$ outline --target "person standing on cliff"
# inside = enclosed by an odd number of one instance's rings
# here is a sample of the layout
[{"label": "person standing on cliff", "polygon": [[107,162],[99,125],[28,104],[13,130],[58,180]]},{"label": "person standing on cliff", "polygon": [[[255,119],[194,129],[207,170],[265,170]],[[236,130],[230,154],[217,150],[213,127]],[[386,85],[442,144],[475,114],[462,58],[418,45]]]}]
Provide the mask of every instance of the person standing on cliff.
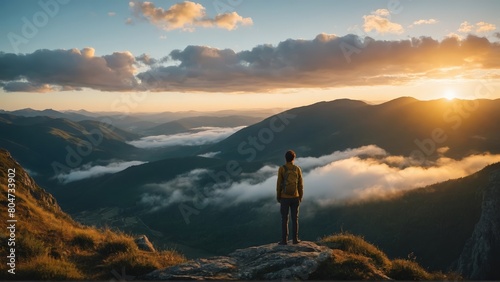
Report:
[{"label": "person standing on cliff", "polygon": [[282,236],[281,240],[278,244],[283,245],[287,245],[289,232],[288,226],[289,210],[291,212],[293,244],[301,243],[298,236],[299,224],[298,225],[299,206],[303,197],[303,183],[301,168],[293,164],[296,156],[294,151],[290,150],[285,153],[286,164],[280,167],[278,171],[277,188],[276,186],[277,200],[280,204],[281,219],[282,225]]}]

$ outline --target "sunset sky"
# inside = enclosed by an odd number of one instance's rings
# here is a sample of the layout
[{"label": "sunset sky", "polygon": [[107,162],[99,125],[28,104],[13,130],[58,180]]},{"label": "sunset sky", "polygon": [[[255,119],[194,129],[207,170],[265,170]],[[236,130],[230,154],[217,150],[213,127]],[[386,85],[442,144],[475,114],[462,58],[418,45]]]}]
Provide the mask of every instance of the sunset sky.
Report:
[{"label": "sunset sky", "polygon": [[19,1],[1,1],[0,7],[0,110],[14,110],[23,108],[69,110],[149,112],[197,110],[210,111],[226,109],[287,108],[342,98],[358,99],[376,103],[403,96],[411,96],[423,100],[443,98],[500,98],[500,1],[375,1],[251,1],[245,0],[175,1],[136,1],[25,0]]}]

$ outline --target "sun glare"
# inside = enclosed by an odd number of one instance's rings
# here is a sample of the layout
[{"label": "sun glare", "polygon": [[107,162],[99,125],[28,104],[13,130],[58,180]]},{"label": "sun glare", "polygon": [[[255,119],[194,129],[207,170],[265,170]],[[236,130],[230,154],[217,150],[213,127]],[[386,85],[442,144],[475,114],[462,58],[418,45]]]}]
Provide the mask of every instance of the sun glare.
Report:
[{"label": "sun glare", "polygon": [[445,98],[450,101],[456,98],[456,94],[454,90],[453,90],[447,89],[449,90],[446,90],[444,94],[444,98]]}]

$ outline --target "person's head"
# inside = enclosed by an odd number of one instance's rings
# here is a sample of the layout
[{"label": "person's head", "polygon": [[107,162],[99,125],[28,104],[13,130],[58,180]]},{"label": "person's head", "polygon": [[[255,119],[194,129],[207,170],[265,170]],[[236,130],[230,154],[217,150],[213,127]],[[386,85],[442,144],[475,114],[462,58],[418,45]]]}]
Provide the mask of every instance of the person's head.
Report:
[{"label": "person's head", "polygon": [[288,150],[285,154],[286,163],[287,162],[291,162],[295,159],[296,155],[294,151],[292,150]]}]

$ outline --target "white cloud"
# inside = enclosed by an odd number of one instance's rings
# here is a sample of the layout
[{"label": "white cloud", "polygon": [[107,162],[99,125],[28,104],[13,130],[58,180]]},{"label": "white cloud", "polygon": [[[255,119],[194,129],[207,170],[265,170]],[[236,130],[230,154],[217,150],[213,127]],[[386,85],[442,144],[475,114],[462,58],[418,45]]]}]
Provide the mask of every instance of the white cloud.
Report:
[{"label": "white cloud", "polygon": [[458,31],[458,32],[465,33],[471,32],[473,28],[473,25],[470,24],[466,21],[465,21],[461,23],[459,28]]},{"label": "white cloud", "polygon": [[483,32],[487,32],[491,31],[496,30],[496,25],[489,23],[483,22],[479,22],[476,24],[477,30],[476,28],[476,32],[480,33]]},{"label": "white cloud", "polygon": [[496,26],[495,24],[487,23],[483,21],[479,22],[474,25],[466,21],[465,21],[463,22],[462,22],[458,30],[458,32],[465,33],[469,33],[475,30],[476,33],[484,33],[496,30]]},{"label": "white cloud", "polygon": [[241,126],[239,127],[228,128],[216,127],[205,127],[195,128],[190,132],[168,135],[161,135],[144,137],[138,140],[127,142],[130,144],[139,148],[155,148],[173,146],[181,145],[188,146],[196,146],[215,143],[224,139],[246,126]]},{"label": "white cloud", "polygon": [[[451,159],[443,156],[432,165],[427,167],[413,166],[394,166],[405,159],[400,156],[388,156],[384,150],[372,145],[315,158],[310,157],[297,159],[296,163],[303,168],[304,184],[304,201],[309,201],[324,205],[333,205],[375,199],[382,199],[394,196],[402,192],[436,183],[469,175],[492,163],[500,162],[500,155],[494,155],[486,154],[469,156],[460,160]],[[253,173],[241,173],[239,181],[232,181],[204,186],[200,186],[200,179],[209,178],[210,171],[197,169],[182,175],[165,184],[154,184],[146,187],[163,187],[152,189],[161,193],[147,193],[143,195],[143,204],[153,204],[164,206],[193,200],[193,195],[197,197],[196,202],[202,207],[212,204],[222,207],[227,207],[244,202],[262,202],[262,206],[275,199],[277,174],[278,166],[267,165]],[[446,148],[442,148],[440,153],[445,153]]]},{"label": "white cloud", "polygon": [[414,21],[409,27],[411,28],[417,25],[424,25],[437,24],[439,21],[435,19],[419,19],[421,20]]},{"label": "white cloud", "polygon": [[372,12],[372,14],[384,17],[389,17],[390,15],[390,14],[389,10],[385,9],[377,9],[377,10]]},{"label": "white cloud", "polygon": [[108,16],[112,17],[115,16],[116,16],[116,12],[108,12]]},{"label": "white cloud", "polygon": [[370,145],[354,149],[348,149],[344,151],[337,151],[329,155],[322,156],[317,158],[313,157],[309,157],[297,158],[296,162],[303,170],[307,170],[316,167],[325,165],[335,161],[352,157],[361,155],[378,156],[383,156],[387,155],[386,151],[374,145]]},{"label": "white cloud", "polygon": [[209,171],[205,169],[195,169],[189,172],[178,176],[172,180],[162,183],[145,185],[143,188],[149,192],[142,195],[140,202],[141,204],[152,207],[150,211],[154,211],[172,204],[192,200],[200,194],[193,188],[199,186],[199,182],[205,174]]},{"label": "white cloud", "polygon": [[379,9],[372,12],[371,15],[367,15],[363,16],[364,22],[363,27],[365,32],[375,31],[382,34],[389,33],[400,34],[404,32],[404,28],[398,23],[391,22],[390,18],[390,12],[385,9]]},{"label": "white cloud", "polygon": [[438,23],[438,21],[434,19],[430,19],[426,20],[424,19],[420,19],[422,20],[414,21],[413,24],[414,25],[430,24],[434,24]]},{"label": "white cloud", "polygon": [[222,152],[219,151],[215,152],[210,152],[198,155],[201,157],[209,158],[213,158],[220,153]]},{"label": "white cloud", "polygon": [[83,165],[81,168],[75,169],[66,174],[61,174],[55,177],[62,183],[65,184],[76,181],[88,178],[97,177],[106,174],[119,172],[133,166],[144,164],[146,162],[138,161],[127,161],[125,162],[114,162],[104,166],[100,165],[93,166],[90,164]]}]

